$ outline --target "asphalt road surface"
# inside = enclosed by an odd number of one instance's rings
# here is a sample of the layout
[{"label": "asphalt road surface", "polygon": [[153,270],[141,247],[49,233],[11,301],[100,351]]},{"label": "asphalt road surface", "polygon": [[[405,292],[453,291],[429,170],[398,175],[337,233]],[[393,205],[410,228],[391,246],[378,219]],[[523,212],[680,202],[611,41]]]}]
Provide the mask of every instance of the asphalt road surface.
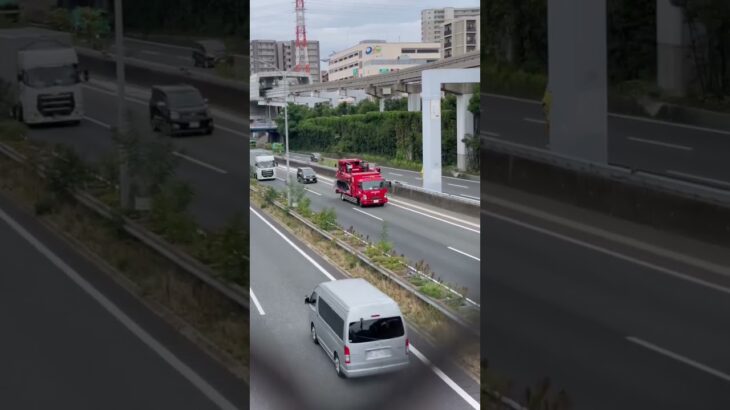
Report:
[{"label": "asphalt road surface", "polygon": [[[258,410],[281,410],[293,408],[350,410],[371,408],[392,409],[479,409],[479,384],[456,368],[430,369],[419,356],[429,358],[433,349],[410,327],[409,334],[412,346],[410,367],[403,373],[355,379],[340,379],[336,374],[332,362],[320,347],[312,343],[309,333],[308,309],[303,302],[304,296],[311,293],[316,285],[328,280],[345,277],[257,209],[251,208],[251,239],[252,265],[251,290],[256,308],[252,307],[251,322],[252,366],[251,395],[251,407]],[[277,383],[287,383],[286,394],[271,387],[278,385],[268,375],[271,371],[283,376]],[[295,403],[288,402],[290,397]]]},{"label": "asphalt road surface", "polygon": [[[478,219],[452,213],[447,210],[431,208],[422,204],[417,204],[390,197],[390,202],[382,207],[373,207],[361,208],[349,202],[343,201],[334,192],[333,179],[319,175],[318,183],[302,185],[305,190],[305,194],[311,201],[311,210],[318,211],[327,208],[334,208],[340,225],[346,229],[353,226],[355,231],[368,236],[372,241],[380,240],[385,224],[388,238],[394,245],[395,250],[414,263],[422,260],[429,264],[432,271],[453,288],[467,288],[467,297],[479,304],[480,298],[480,257],[479,242],[481,230]],[[279,190],[285,190],[286,168],[280,164],[277,170],[277,180],[261,181],[262,185],[274,186]],[[250,154],[252,163],[256,155],[269,154],[265,151],[253,149]],[[291,168],[294,176],[297,168]]]},{"label": "asphalt road surface", "polygon": [[[515,380],[518,392],[548,376],[555,389],[565,388],[577,409],[729,409],[730,403],[730,264],[710,272],[704,264],[717,257],[727,262],[728,251],[679,238],[670,254],[697,252],[704,253],[699,262],[664,256],[638,248],[629,241],[614,242],[605,234],[591,234],[509,207],[486,205],[483,201],[482,228],[489,234],[482,235],[482,253],[488,261],[482,272],[482,356],[488,359],[492,370]],[[662,233],[645,234],[635,229],[623,229],[624,223],[568,208],[558,215],[574,223],[588,224],[652,246],[667,240]],[[545,211],[548,202],[536,199]]]},{"label": "asphalt road surface", "polygon": [[[454,195],[473,200],[479,200],[480,188],[480,181],[444,176],[442,179],[442,192],[449,194]],[[404,184],[413,186],[422,187],[423,181],[420,172],[390,167],[387,167],[376,164],[376,166],[380,166],[383,175],[387,180],[398,181]],[[301,161],[310,161],[309,155],[290,152],[291,159],[295,159]]]},{"label": "asphalt road surface", "polygon": [[[610,163],[630,168],[726,189],[730,189],[730,162],[727,154],[730,150],[730,130],[712,129],[668,122],[615,114],[608,114],[608,151]],[[483,132],[490,136],[508,141],[542,148],[546,147],[548,140],[542,107],[538,101],[526,100],[487,94],[482,94],[482,106],[484,107]]]},{"label": "asphalt road surface", "polygon": [[160,409],[167,408],[196,410],[211,409],[247,409],[249,401],[247,386],[111,280],[108,276],[65,243],[0,197],[0,259],[2,263],[0,278],[0,322],[3,328],[0,344],[0,407],[4,409]]},{"label": "asphalt road surface", "polygon": [[[128,38],[125,38],[124,42],[125,56],[128,57],[171,66],[176,67],[184,67],[192,71],[204,73],[215,74],[215,70],[211,68],[194,67],[192,56],[193,49],[189,47],[160,43]],[[113,43],[110,47],[110,53],[116,53],[116,47]]]}]

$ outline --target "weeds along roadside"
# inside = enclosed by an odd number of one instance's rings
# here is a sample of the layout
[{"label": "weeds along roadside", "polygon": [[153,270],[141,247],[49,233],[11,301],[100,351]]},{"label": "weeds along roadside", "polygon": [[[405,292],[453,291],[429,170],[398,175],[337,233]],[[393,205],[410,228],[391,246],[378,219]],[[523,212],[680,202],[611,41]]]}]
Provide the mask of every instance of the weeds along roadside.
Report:
[{"label": "weeds along roadside", "polygon": [[[120,221],[111,221],[103,218],[77,202],[69,192],[81,189],[113,208],[117,206],[118,196],[115,179],[104,170],[114,168],[114,163],[108,161],[92,166],[87,165],[69,148],[27,140],[25,126],[15,122],[0,122],[0,143],[23,155],[29,161],[22,165],[0,153],[0,192],[69,242],[108,272],[119,282],[195,342],[199,344],[244,380],[248,381],[249,351],[249,312],[223,296],[128,234],[121,228]],[[189,188],[164,177],[162,183],[152,194],[150,211],[127,213],[131,218],[209,266],[219,279],[248,288],[248,241],[247,222],[235,217],[222,231],[203,233],[185,211],[192,194]],[[45,178],[38,176],[38,165],[43,165]]]}]

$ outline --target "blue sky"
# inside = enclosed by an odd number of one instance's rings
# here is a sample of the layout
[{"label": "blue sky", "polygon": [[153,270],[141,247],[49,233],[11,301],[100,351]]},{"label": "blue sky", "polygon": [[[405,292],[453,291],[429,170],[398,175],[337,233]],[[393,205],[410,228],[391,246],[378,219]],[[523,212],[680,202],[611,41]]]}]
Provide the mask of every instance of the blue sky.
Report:
[{"label": "blue sky", "polygon": [[[305,0],[307,35],[309,40],[319,40],[321,58],[325,58],[334,51],[338,51],[349,47],[364,39],[382,39],[390,42],[401,41],[420,41],[420,13],[422,9],[449,7],[472,7],[479,6],[479,0],[331,0]],[[251,39],[293,40],[295,36],[295,0],[251,0]]]}]

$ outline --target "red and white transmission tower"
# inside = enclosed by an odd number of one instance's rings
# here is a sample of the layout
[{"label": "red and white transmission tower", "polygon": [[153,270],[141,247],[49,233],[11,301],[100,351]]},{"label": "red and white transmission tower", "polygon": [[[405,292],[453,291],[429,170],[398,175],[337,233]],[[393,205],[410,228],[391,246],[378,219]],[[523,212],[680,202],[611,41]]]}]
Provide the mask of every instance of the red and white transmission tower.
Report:
[{"label": "red and white transmission tower", "polygon": [[296,24],[295,61],[296,62],[295,71],[303,71],[309,74],[310,72],[310,68],[308,56],[308,50],[304,11],[304,0],[296,0]]}]

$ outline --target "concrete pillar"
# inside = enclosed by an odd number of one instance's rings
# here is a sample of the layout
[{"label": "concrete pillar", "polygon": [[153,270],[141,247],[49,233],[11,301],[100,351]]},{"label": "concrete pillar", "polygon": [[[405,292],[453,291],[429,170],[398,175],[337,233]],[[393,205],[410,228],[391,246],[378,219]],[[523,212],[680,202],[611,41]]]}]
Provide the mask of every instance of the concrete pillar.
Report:
[{"label": "concrete pillar", "polygon": [[380,112],[384,112],[385,110],[385,98],[379,98],[379,108]]},{"label": "concrete pillar", "polygon": [[407,99],[408,98],[407,102],[408,106],[408,111],[414,112],[417,111],[421,111],[421,97],[420,93],[413,93],[408,95]]},{"label": "concrete pillar", "polygon": [[663,91],[670,95],[677,96],[685,96],[687,90],[688,66],[687,55],[688,37],[685,30],[684,17],[682,9],[672,4],[672,0],[657,0],[656,8],[657,30],[657,86]]},{"label": "concrete pillar", "polygon": [[442,166],[441,143],[441,94],[440,90],[437,86],[435,92],[427,93],[425,85],[422,95],[422,139],[423,161],[423,188],[439,192],[442,192]]},{"label": "concrete pillar", "polygon": [[552,94],[552,100],[550,116],[550,144],[551,150],[561,154],[603,164],[607,164],[607,15],[606,0],[561,0],[548,2],[548,26],[549,88]]},{"label": "concrete pillar", "polygon": [[463,141],[465,137],[465,134],[474,134],[474,116],[468,109],[469,102],[473,95],[474,94],[462,94],[457,96],[456,101],[456,127],[457,149],[457,169],[460,171],[466,171],[467,165],[467,152],[466,145]]}]

